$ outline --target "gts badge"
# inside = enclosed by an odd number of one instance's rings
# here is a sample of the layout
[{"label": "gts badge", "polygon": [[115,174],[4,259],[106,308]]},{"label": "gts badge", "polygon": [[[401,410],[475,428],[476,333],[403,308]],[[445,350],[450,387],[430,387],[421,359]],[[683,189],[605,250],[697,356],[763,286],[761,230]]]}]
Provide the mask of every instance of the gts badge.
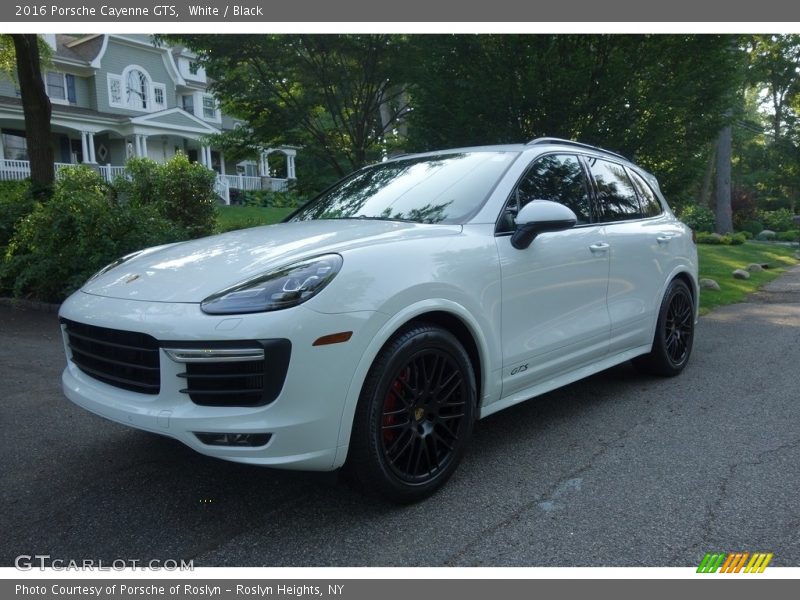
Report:
[{"label": "gts badge", "polygon": [[526,371],[528,367],[528,363],[518,366],[511,370],[510,375],[513,376],[522,373]]}]

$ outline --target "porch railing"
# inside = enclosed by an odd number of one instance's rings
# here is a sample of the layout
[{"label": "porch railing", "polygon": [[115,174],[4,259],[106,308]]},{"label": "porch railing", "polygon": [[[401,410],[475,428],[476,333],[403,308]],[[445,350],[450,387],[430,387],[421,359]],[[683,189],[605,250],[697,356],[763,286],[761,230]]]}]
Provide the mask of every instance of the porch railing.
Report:
[{"label": "porch railing", "polygon": [[[288,180],[275,178],[267,179],[259,177],[240,175],[217,175],[215,183],[215,192],[224,200],[226,204],[230,204],[230,189],[249,191],[266,189],[280,192],[288,190]],[[30,177],[30,162],[25,160],[0,159],[0,180],[23,180]],[[110,182],[119,177],[125,175],[125,166],[95,165],[103,179]],[[64,169],[74,167],[79,165],[65,163],[54,163],[57,177]],[[268,187],[263,184],[267,181]]]}]

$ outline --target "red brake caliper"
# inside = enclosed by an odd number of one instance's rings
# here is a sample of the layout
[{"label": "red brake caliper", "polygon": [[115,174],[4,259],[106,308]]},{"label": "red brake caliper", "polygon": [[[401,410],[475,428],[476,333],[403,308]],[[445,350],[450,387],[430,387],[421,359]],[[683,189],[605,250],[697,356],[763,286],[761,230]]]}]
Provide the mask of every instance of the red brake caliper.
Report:
[{"label": "red brake caliper", "polygon": [[[408,381],[408,369],[405,369],[392,384],[391,388],[386,397],[384,407],[383,426],[387,427],[398,423],[398,414],[384,414],[396,412],[400,404],[398,396],[401,392],[403,387],[402,381]],[[384,444],[388,444],[394,441],[397,436],[398,429],[383,429],[383,436]]]}]

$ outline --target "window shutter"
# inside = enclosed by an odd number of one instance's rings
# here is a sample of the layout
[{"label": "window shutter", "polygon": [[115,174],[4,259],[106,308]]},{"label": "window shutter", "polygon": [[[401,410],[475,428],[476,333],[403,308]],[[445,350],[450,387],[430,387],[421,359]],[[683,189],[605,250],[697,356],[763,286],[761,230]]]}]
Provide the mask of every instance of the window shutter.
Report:
[{"label": "window shutter", "polygon": [[67,96],[69,103],[77,103],[76,96],[75,83],[75,79],[74,75],[66,74]]}]

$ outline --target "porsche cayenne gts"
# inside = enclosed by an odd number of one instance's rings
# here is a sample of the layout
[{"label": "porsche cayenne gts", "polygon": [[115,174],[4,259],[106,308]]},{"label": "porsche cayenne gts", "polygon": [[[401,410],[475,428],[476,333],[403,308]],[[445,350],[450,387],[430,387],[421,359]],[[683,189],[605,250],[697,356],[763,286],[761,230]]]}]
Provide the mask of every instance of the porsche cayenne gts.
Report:
[{"label": "porsche cayenne gts", "polygon": [[358,170],[294,212],[283,223],[143,250],[123,257],[97,273],[62,305],[60,317],[67,360],[62,386],[68,398],[85,409],[128,426],[173,437],[203,454],[243,463],[304,470],[344,470],[363,490],[408,503],[430,495],[450,477],[468,446],[475,420],[630,359],[648,373],[669,376],[681,373],[691,354],[698,306],[697,255],[690,230],[673,216],[654,177],[620,155],[575,142],[542,137],[527,144],[466,148],[403,156]]}]

